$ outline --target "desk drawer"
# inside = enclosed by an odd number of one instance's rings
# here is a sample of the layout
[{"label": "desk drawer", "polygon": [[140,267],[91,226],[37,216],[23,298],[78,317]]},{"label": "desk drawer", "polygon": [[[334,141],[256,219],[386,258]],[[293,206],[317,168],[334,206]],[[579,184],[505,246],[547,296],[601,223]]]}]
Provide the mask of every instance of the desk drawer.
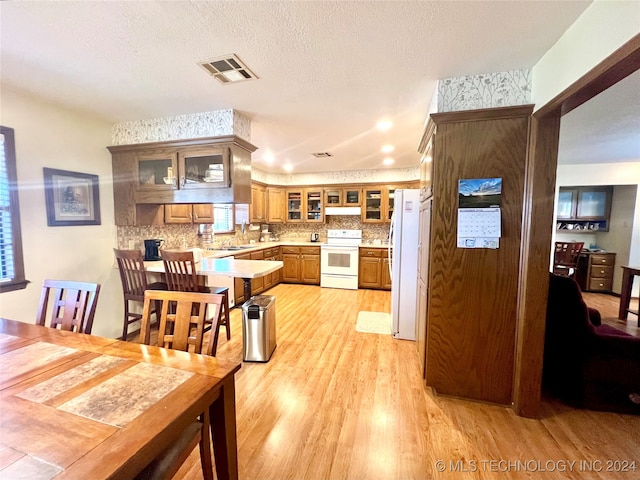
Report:
[{"label": "desk drawer", "polygon": [[590,259],[591,265],[602,265],[613,266],[615,263],[615,254],[591,254]]},{"label": "desk drawer", "polygon": [[611,279],[613,275],[613,266],[606,266],[592,265],[591,270],[591,280],[598,279]]},{"label": "desk drawer", "polygon": [[606,291],[608,292],[612,290],[612,279],[592,278],[589,283],[589,291]]}]

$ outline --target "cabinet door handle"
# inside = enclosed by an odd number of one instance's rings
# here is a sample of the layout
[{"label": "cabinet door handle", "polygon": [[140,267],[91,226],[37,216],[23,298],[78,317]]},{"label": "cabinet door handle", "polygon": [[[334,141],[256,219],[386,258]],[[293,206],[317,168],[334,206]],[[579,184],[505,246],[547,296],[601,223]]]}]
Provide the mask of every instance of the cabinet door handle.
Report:
[{"label": "cabinet door handle", "polygon": [[176,189],[177,187],[177,177],[172,177],[172,185],[173,189]]},{"label": "cabinet door handle", "polygon": [[182,189],[184,187],[186,183],[186,179],[185,176],[181,176],[180,179],[180,185]]}]

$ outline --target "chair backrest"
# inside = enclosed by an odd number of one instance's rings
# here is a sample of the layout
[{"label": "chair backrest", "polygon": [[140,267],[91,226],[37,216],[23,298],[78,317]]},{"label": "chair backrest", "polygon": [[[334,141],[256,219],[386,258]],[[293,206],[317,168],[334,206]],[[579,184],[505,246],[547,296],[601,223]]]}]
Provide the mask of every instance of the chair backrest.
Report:
[{"label": "chair backrest", "polygon": [[572,275],[578,267],[579,258],[585,242],[555,242],[554,257],[554,273],[561,274]]},{"label": "chair backrest", "polygon": [[176,252],[172,252],[161,250],[161,256],[163,260],[168,290],[188,292],[196,292],[199,290],[196,266],[193,253],[192,251]]},{"label": "chair backrest", "polygon": [[141,250],[124,250],[113,248],[114,251],[120,275],[123,291],[126,299],[137,300],[142,301],[144,297],[144,293],[148,285],[143,256]]},{"label": "chair backrest", "polygon": [[48,307],[48,300],[53,290],[55,299],[51,311],[51,319],[49,327],[55,328],[82,333],[90,334],[91,332],[100,289],[100,284],[80,282],[51,280],[47,279],[44,283],[36,320],[37,325],[45,326]]},{"label": "chair backrest", "polygon": [[[158,346],[185,351],[189,351],[189,345],[193,345],[195,354],[202,352],[205,318],[207,314],[207,306],[213,307],[214,311],[209,308],[209,315],[213,316],[213,325],[217,324],[221,310],[224,296],[220,294],[189,292],[147,290],[144,295],[144,303],[141,327],[141,343],[150,344],[150,320],[152,309],[152,302],[161,302],[158,336]],[[195,334],[192,332],[195,326]]]}]

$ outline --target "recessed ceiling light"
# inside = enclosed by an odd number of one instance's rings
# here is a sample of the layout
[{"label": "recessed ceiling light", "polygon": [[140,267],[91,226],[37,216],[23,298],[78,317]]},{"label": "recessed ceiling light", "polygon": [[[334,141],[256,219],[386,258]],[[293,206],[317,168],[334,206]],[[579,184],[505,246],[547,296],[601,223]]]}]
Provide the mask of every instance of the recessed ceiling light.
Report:
[{"label": "recessed ceiling light", "polygon": [[384,120],[377,123],[377,128],[380,130],[385,131],[391,128],[393,124],[391,121],[387,120]]},{"label": "recessed ceiling light", "polygon": [[394,163],[394,159],[392,158],[386,158],[383,160],[383,164],[386,165],[390,165]]},{"label": "recessed ceiling light", "polygon": [[273,163],[274,159],[274,155],[270,153],[265,153],[262,158],[263,158],[264,161],[269,164]]},{"label": "recessed ceiling light", "polygon": [[382,147],[381,151],[384,153],[389,153],[395,150],[393,145],[386,145]]},{"label": "recessed ceiling light", "polygon": [[283,167],[284,170],[288,172],[292,171],[293,170],[293,166],[290,164],[285,164]]}]

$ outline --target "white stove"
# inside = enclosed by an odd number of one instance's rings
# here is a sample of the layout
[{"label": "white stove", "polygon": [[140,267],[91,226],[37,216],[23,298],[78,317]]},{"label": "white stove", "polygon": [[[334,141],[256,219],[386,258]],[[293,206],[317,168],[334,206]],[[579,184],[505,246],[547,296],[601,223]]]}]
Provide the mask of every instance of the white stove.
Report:
[{"label": "white stove", "polygon": [[362,241],[362,230],[335,230],[331,229],[327,231],[327,243],[321,245],[321,266],[320,270],[321,276],[321,287],[351,289],[358,289],[358,269],[359,245]]}]

